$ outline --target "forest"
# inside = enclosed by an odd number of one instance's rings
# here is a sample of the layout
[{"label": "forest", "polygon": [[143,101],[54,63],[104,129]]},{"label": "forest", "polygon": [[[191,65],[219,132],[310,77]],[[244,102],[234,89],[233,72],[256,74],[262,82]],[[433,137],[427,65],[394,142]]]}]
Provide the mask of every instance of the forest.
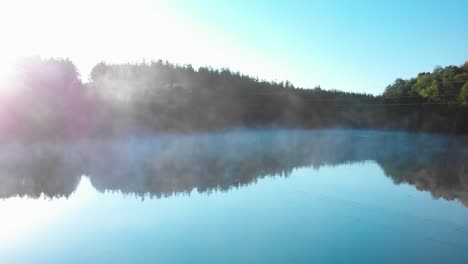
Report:
[{"label": "forest", "polygon": [[215,69],[207,67],[194,68],[190,65],[177,65],[159,60],[132,64],[117,64],[99,63],[93,68],[88,81],[83,82],[74,64],[68,59],[44,59],[35,57],[21,61],[13,78],[5,88],[0,89],[0,139],[49,140],[146,135],[155,133],[178,132],[182,133],[224,130],[234,128],[303,128],[308,129],[341,127],[350,128],[412,131],[451,134],[468,134],[468,61],[460,66],[435,67],[434,72],[424,72],[408,80],[397,79],[380,95],[353,93],[316,88],[299,88],[288,81],[278,82],[266,81],[226,69]]}]

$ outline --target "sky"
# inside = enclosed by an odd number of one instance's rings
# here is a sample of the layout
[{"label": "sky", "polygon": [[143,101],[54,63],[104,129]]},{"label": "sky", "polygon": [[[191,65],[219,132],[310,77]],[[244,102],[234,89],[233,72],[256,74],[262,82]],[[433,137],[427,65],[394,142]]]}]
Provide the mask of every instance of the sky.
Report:
[{"label": "sky", "polygon": [[460,65],[468,58],[468,1],[457,0],[371,1],[350,0],[334,1],[283,1],[261,0],[254,1],[164,0],[102,0],[0,0],[0,77],[11,69],[15,59],[26,56],[57,57],[70,58],[79,69],[82,79],[86,81],[93,66],[100,61],[112,63],[148,61],[162,59],[181,64],[191,64],[196,67],[201,66],[224,67],[266,80],[289,80],[296,86],[310,88],[320,85],[323,89],[332,89],[379,94],[397,78],[409,78],[426,71],[432,71],[435,66]]}]

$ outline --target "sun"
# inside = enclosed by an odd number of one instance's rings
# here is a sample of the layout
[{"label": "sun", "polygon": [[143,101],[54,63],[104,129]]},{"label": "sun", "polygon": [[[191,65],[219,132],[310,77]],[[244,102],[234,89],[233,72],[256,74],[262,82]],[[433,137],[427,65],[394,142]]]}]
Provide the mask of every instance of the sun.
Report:
[{"label": "sun", "polygon": [[15,60],[11,59],[10,60],[6,59],[2,59],[1,61],[0,59],[0,95],[1,95],[10,90],[12,86],[14,74],[15,74],[16,64]]}]

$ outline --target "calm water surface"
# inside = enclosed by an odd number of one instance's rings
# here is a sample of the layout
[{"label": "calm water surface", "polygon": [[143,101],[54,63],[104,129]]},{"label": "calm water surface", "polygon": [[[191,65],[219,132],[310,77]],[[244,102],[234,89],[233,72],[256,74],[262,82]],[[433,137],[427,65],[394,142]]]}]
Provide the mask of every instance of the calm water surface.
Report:
[{"label": "calm water surface", "polygon": [[418,263],[468,263],[468,148],[457,139],[439,136],[388,132],[337,130],[308,131],[258,130],[192,135],[168,135],[120,140],[28,144],[12,143],[1,147],[0,155],[0,263]]}]

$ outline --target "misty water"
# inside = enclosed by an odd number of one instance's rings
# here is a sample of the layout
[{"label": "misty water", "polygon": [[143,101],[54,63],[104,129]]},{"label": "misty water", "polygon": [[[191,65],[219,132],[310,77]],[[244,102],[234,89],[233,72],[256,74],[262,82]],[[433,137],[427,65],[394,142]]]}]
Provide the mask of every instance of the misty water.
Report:
[{"label": "misty water", "polygon": [[153,136],[73,142],[8,143],[0,149],[0,263],[354,263],[468,263],[468,148],[460,139],[437,135],[351,130],[239,130],[226,132],[198,134],[168,134]]}]

